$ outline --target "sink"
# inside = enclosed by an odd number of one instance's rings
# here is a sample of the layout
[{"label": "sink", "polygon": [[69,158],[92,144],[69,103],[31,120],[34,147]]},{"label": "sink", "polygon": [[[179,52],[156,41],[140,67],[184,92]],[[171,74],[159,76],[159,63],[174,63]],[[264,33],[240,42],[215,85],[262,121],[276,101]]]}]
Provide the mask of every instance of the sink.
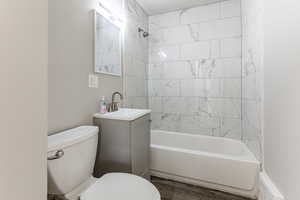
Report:
[{"label": "sink", "polygon": [[103,114],[98,113],[94,114],[95,119],[96,118],[103,119],[110,119],[128,121],[132,121],[137,119],[147,114],[151,113],[151,110],[145,109],[133,109],[125,108],[121,108],[117,111]]}]

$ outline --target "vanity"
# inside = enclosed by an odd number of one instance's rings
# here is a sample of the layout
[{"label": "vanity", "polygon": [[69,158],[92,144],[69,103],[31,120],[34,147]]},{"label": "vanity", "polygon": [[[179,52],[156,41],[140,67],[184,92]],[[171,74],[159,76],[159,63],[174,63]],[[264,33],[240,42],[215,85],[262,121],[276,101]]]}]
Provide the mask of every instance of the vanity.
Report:
[{"label": "vanity", "polygon": [[98,113],[94,114],[94,124],[99,127],[99,137],[97,159],[96,158],[95,176],[99,177],[106,173],[115,172],[131,173],[148,179],[150,178],[149,170],[150,152],[150,116],[151,110],[133,109],[128,109],[122,108],[117,111],[104,114],[100,114]]}]

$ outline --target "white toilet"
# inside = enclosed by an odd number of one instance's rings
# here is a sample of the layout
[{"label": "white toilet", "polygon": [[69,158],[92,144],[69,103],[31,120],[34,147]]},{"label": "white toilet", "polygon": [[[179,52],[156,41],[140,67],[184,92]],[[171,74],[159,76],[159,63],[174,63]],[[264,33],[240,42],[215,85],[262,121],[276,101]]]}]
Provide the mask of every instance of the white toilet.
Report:
[{"label": "white toilet", "polygon": [[148,181],[140,177],[131,174],[121,173],[113,173],[107,174],[98,179],[93,177],[92,174],[96,156],[98,137],[98,127],[90,126],[83,126],[76,128],[53,135],[48,137],[48,194],[62,196],[69,200],[125,200],[160,200],[160,195],[157,189]]}]

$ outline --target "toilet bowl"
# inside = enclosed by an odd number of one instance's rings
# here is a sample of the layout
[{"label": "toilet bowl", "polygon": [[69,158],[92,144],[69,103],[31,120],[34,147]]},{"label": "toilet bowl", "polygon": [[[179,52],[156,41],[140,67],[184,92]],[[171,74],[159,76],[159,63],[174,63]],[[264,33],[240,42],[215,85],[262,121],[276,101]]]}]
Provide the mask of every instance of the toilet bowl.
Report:
[{"label": "toilet bowl", "polygon": [[98,127],[90,126],[82,126],[80,127],[65,131],[48,137],[48,194],[53,195],[62,196],[69,200],[99,200],[103,199],[108,200],[160,200],[160,194],[153,184],[143,178],[132,174],[120,173],[110,173],[105,175],[98,179],[93,177],[92,174],[96,156],[98,139]]},{"label": "toilet bowl", "polygon": [[137,176],[123,173],[111,173],[103,176],[85,191],[80,195],[80,200],[101,200],[99,199],[116,200],[124,199],[133,200],[160,200],[159,194],[156,188],[148,181],[144,179]]}]

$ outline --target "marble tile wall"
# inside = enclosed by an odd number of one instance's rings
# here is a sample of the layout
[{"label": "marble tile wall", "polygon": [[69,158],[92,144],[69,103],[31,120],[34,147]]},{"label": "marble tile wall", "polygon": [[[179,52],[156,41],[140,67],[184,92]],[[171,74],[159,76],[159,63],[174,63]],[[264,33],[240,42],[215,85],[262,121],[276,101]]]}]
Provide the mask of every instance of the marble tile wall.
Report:
[{"label": "marble tile wall", "polygon": [[263,3],[259,0],[242,0],[242,17],[243,37],[242,44],[243,42],[242,57],[242,103],[242,125],[243,141],[247,144],[250,149],[261,162],[263,159],[263,149],[262,145],[263,143],[262,126],[261,122],[262,118],[262,91],[263,69],[263,15]]},{"label": "marble tile wall", "polygon": [[124,44],[123,67],[123,90],[125,98],[124,101],[124,106],[131,108],[148,108],[148,88],[147,84],[148,58],[148,39],[141,36],[138,32],[138,27],[140,27],[147,31],[148,31],[148,17],[140,5],[134,0],[124,0],[124,6],[126,22],[126,26],[124,36]]},{"label": "marble tile wall", "polygon": [[149,44],[149,60],[148,79],[149,106],[152,110],[152,129],[159,129],[163,130],[205,135],[217,136],[241,139],[241,74],[242,38],[240,0],[230,0],[222,2],[153,16],[149,16],[149,29],[150,33]]}]

